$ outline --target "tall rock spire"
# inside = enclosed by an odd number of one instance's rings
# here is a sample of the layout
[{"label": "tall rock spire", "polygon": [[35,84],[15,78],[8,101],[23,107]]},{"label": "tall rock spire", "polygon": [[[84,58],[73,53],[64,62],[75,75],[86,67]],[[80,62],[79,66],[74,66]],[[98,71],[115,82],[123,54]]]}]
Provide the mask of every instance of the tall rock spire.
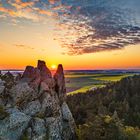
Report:
[{"label": "tall rock spire", "polygon": [[40,73],[40,71],[36,68],[35,68],[32,66],[27,66],[22,76],[22,79],[20,80],[29,82],[29,84],[33,87],[38,87],[41,80]]},{"label": "tall rock spire", "polygon": [[63,100],[65,96],[66,92],[65,81],[64,73],[62,64],[59,64],[56,72],[54,76],[55,84],[55,91],[57,92],[58,96],[60,99],[61,100]]},{"label": "tall rock spire", "polygon": [[27,66],[22,76],[22,78],[29,78],[34,79],[39,77],[40,75],[39,70],[38,69],[33,67],[34,66]]},{"label": "tall rock spire", "polygon": [[41,60],[38,60],[38,64],[37,67],[40,71],[41,79],[43,80],[47,78],[52,78],[52,76],[51,72],[47,67],[45,62]]}]

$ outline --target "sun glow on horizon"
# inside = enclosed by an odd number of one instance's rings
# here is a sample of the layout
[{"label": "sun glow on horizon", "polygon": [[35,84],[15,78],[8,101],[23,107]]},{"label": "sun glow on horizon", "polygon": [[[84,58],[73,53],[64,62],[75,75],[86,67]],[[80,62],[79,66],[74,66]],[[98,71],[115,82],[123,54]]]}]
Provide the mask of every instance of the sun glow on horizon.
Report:
[{"label": "sun glow on horizon", "polygon": [[51,67],[52,70],[56,70],[57,66],[54,64],[52,64]]},{"label": "sun glow on horizon", "polygon": [[[26,0],[0,0],[0,70],[11,69],[25,69],[27,65],[30,65],[36,67],[37,60],[44,60],[48,68],[52,71],[57,71],[57,64],[63,64],[64,70],[111,69],[127,69],[136,68],[140,69],[140,43],[138,44],[140,32],[139,11],[139,4],[138,0],[133,0],[132,5],[130,5],[131,2],[126,2],[132,0],[124,0],[125,7],[114,0],[103,5],[104,8],[97,8],[100,3],[101,5],[103,0],[99,0],[99,2],[96,6],[96,0],[90,1],[78,1],[74,0],[72,1],[50,0],[41,0],[43,1],[33,0],[28,1]],[[135,18],[132,13],[131,15],[125,8],[136,12]]]}]

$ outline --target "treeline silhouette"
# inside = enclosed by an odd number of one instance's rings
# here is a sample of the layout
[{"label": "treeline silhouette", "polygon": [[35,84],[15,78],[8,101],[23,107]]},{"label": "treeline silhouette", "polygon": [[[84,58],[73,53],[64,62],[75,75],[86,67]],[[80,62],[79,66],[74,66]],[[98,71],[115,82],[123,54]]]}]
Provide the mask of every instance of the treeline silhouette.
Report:
[{"label": "treeline silhouette", "polygon": [[81,93],[73,95],[68,96],[67,98],[67,102],[71,110],[77,126],[77,133],[78,135],[80,140],[140,140],[140,75],[136,75],[134,76],[125,78],[118,82],[113,83],[109,83],[106,87],[96,89],[95,91],[88,91],[85,93]]}]

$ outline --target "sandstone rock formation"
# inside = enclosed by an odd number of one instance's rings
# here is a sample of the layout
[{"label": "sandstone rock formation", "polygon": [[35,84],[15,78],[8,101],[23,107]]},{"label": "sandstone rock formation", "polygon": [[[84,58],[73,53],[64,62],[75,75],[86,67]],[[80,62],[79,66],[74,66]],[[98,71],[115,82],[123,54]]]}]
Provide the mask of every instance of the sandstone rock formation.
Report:
[{"label": "sandstone rock formation", "polygon": [[75,127],[75,123],[71,113],[65,101],[65,95],[66,91],[65,84],[65,80],[62,65],[59,65],[55,75],[53,77],[50,71],[46,66],[45,62],[39,60],[36,68],[31,66],[27,66],[22,76],[20,75],[14,78],[9,72],[5,75],[1,76],[0,83],[0,140],[18,140],[22,139],[31,140],[75,140],[76,138]]}]

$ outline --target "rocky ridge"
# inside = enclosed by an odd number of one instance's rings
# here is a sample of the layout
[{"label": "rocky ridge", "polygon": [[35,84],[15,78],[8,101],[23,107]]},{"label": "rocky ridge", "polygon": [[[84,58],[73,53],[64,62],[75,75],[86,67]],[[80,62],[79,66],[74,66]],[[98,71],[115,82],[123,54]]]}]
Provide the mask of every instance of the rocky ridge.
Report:
[{"label": "rocky ridge", "polygon": [[16,78],[9,72],[4,75],[0,75],[0,140],[20,140],[24,139],[29,140],[76,140],[75,128],[75,124],[74,120],[65,100],[66,96],[65,95],[66,91],[65,84],[65,79],[62,65],[59,65],[57,71],[53,77],[51,73],[47,67],[44,61],[39,60],[36,68],[31,66],[27,66],[23,74],[22,75],[18,74]]}]

